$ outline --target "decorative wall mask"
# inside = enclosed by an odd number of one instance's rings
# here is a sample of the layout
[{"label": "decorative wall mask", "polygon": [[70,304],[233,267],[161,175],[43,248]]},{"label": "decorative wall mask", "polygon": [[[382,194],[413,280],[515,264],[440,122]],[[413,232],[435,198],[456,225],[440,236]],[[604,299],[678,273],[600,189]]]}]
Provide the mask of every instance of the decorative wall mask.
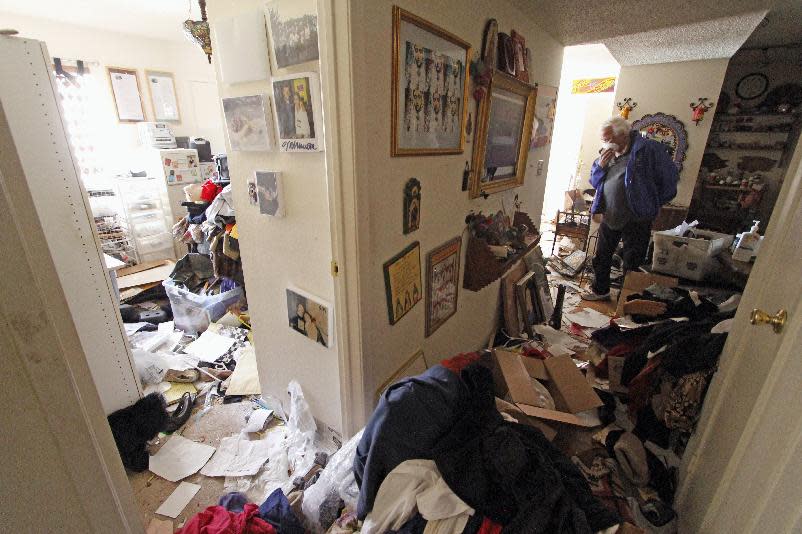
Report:
[{"label": "decorative wall mask", "polygon": [[679,171],[681,171],[686,156],[688,145],[686,128],[682,122],[678,120],[675,116],[661,113],[646,115],[632,123],[632,128],[638,130],[646,137],[662,143],[666,147]]},{"label": "decorative wall mask", "polygon": [[421,209],[421,186],[419,181],[415,178],[410,178],[404,188],[403,218],[403,233],[408,234],[418,230],[420,225]]}]

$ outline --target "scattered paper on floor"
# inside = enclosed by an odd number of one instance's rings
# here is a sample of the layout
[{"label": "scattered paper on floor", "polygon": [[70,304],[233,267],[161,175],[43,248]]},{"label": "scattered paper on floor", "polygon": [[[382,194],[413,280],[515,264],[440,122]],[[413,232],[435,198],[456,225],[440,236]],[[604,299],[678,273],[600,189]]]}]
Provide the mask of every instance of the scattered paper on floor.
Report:
[{"label": "scattered paper on floor", "polygon": [[225,395],[242,395],[261,394],[261,388],[258,373],[254,348],[250,345],[242,348],[236,366],[229,380],[229,384]]},{"label": "scattered paper on floor", "polygon": [[202,486],[186,482],[181,482],[177,488],[172,493],[162,504],[156,511],[156,513],[167,517],[176,518],[192,499]]},{"label": "scattered paper on floor", "polygon": [[585,308],[578,311],[564,312],[563,317],[568,320],[583,327],[598,328],[609,326],[611,317],[590,308]]},{"label": "scattered paper on floor", "polygon": [[585,349],[588,344],[574,338],[566,333],[555,329],[547,325],[533,325],[535,332],[543,336],[544,340],[547,345],[550,353],[556,356],[551,350],[551,347],[560,347],[568,349]]},{"label": "scattered paper on floor", "polygon": [[251,433],[260,432],[268,421],[273,415],[273,411],[265,409],[257,409],[252,412],[245,427],[242,430],[243,433]]},{"label": "scattered paper on floor", "polygon": [[215,451],[214,447],[194,442],[174,433],[155,455],[150,456],[149,463],[149,470],[155,474],[169,481],[176,482],[195,473],[203,467]]},{"label": "scattered paper on floor", "polygon": [[222,336],[214,332],[207,330],[201,334],[199,338],[191,343],[185,348],[185,352],[194,356],[202,361],[213,362],[219,357],[226,353],[235,342],[233,338]]},{"label": "scattered paper on floor", "polygon": [[256,474],[259,470],[270,457],[271,440],[259,440],[249,441],[245,436],[239,435],[222,439],[214,456],[201,470],[201,474],[211,477],[220,476],[250,476]]}]

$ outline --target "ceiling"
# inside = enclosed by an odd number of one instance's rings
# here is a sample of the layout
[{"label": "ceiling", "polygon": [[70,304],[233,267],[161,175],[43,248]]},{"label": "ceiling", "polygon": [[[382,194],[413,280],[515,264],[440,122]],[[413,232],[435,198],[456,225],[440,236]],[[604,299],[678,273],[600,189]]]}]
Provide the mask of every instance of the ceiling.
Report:
[{"label": "ceiling", "polygon": [[[66,23],[173,41],[185,41],[181,25],[188,17],[191,0],[0,0],[0,27],[4,27],[2,12],[58,21]],[[192,18],[197,20],[201,19],[197,0],[192,0]]]}]

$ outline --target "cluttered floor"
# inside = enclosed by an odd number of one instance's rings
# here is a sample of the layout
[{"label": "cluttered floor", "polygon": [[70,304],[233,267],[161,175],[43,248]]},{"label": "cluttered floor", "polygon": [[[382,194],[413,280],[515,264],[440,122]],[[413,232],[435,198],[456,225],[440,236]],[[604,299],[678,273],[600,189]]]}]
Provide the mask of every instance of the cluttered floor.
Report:
[{"label": "cluttered floor", "polygon": [[[611,301],[585,302],[578,295],[590,280],[558,255],[547,262],[536,252],[525,269],[543,273],[551,304],[546,316],[536,290],[527,300],[531,313],[503,297],[503,323],[486,350],[452,356],[417,376],[403,379],[386,389],[366,427],[343,445],[334,435],[321,436],[298,383],[288,384],[289,406],[260,392],[254,352],[246,328],[228,314],[191,337],[168,321],[153,327],[144,322],[128,324],[129,336],[148,397],[108,418],[149,533],[179,532],[482,533],[511,532],[675,532],[677,519],[671,506],[681,457],[697,422],[706,390],[715,370],[740,295],[735,290],[682,285],[675,278],[643,272],[629,272]],[[505,288],[514,272],[501,281]]]}]

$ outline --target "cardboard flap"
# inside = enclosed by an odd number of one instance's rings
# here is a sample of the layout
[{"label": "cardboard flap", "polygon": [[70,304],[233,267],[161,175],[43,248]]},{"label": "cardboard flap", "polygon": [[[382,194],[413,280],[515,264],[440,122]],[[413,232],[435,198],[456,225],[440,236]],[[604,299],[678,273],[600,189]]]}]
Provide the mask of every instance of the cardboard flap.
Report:
[{"label": "cardboard flap", "polygon": [[543,381],[550,380],[543,360],[538,359],[525,356],[522,356],[521,359],[530,377]]},{"label": "cardboard flap", "polygon": [[590,417],[585,414],[580,415],[541,408],[533,406],[521,404],[517,406],[528,416],[547,419],[553,421],[565,423],[589,428],[599,426],[600,422],[597,417]]},{"label": "cardboard flap", "polygon": [[616,315],[623,318],[626,315],[623,309],[624,305],[627,301],[627,297],[635,293],[640,293],[646,288],[653,284],[658,284],[664,287],[672,288],[678,286],[678,278],[649,273],[645,273],[633,271],[626,274],[623,287],[619,294]]},{"label": "cardboard flap", "polygon": [[589,410],[604,404],[590,386],[569,356],[560,356],[547,359],[544,363],[545,367],[548,372],[551,382],[558,394],[555,400],[556,408],[563,408],[572,414]]},{"label": "cardboard flap", "polygon": [[496,350],[496,358],[508,390],[509,395],[514,403],[535,405],[539,404],[539,399],[531,384],[529,373],[523,363],[521,357],[517,354],[502,350]]}]

